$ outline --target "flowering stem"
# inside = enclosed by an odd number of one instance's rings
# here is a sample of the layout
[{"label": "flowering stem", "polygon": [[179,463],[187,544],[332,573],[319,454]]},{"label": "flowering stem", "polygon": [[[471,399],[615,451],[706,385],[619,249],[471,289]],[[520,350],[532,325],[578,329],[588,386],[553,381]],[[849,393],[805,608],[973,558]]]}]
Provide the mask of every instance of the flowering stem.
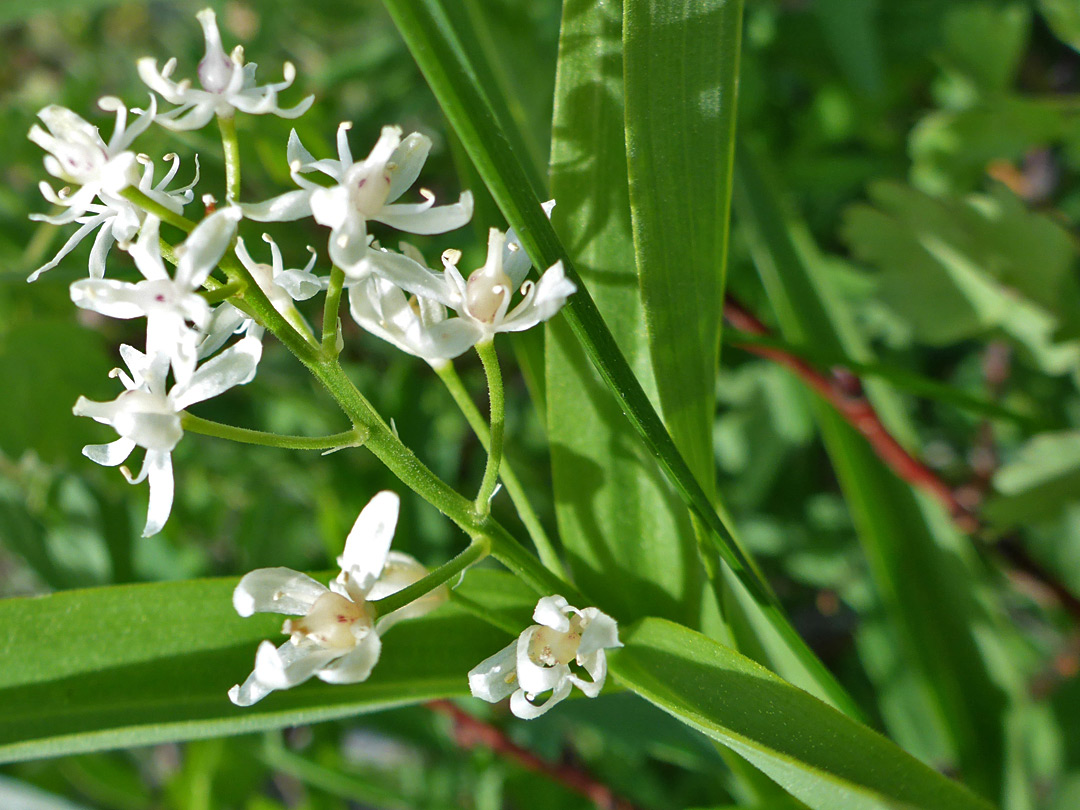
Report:
[{"label": "flowering stem", "polygon": [[217,119],[222,139],[226,176],[226,189],[227,199],[233,201],[238,200],[240,195],[241,179],[239,147],[235,123],[235,115],[222,116],[218,114]]},{"label": "flowering stem", "polygon": [[193,231],[197,223],[173,211],[150,197],[134,186],[129,186],[121,192],[121,196],[141,208],[148,213],[158,217],[161,221],[187,232]]},{"label": "flowering stem", "polygon": [[490,406],[490,436],[487,463],[483,479],[475,501],[475,507],[478,514],[487,515],[490,510],[490,501],[493,495],[498,481],[500,464],[502,456],[505,408],[503,384],[498,358],[491,339],[480,342],[475,348],[483,364],[488,383]]},{"label": "flowering stem", "polygon": [[331,358],[336,358],[338,354],[339,325],[340,321],[339,317],[340,303],[344,281],[344,271],[336,266],[332,267],[324,305],[322,333],[322,348],[325,355]]},{"label": "flowering stem", "polygon": [[[565,577],[565,571],[552,543],[530,502],[524,488],[514,472],[508,460],[504,457],[501,464],[499,475],[509,495],[545,566],[560,576]],[[490,435],[488,426],[463,384],[452,363],[448,362],[434,369],[445,385],[485,450],[490,447]]]},{"label": "flowering stem", "polygon": [[403,589],[378,600],[369,603],[374,606],[379,616],[384,616],[418,599],[447,582],[491,553],[491,539],[485,536],[481,536],[474,539],[463,551],[446,563],[428,574],[421,579]]},{"label": "flowering stem", "polygon": [[363,429],[355,429],[321,437],[311,437],[277,434],[233,426],[205,419],[185,412],[181,417],[181,425],[185,431],[243,443],[289,449],[310,450],[330,450],[339,448],[360,446],[367,434]]}]

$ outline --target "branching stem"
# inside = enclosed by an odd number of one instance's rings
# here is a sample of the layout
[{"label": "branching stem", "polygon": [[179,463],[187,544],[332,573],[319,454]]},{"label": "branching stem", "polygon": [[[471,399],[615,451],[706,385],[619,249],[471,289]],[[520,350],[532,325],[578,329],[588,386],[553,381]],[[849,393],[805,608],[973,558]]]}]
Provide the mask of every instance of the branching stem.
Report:
[{"label": "branching stem", "polygon": [[309,450],[330,450],[339,448],[360,446],[366,436],[366,431],[354,429],[322,437],[311,437],[277,434],[228,425],[205,419],[185,412],[181,418],[181,425],[185,431],[241,443],[290,449]]}]

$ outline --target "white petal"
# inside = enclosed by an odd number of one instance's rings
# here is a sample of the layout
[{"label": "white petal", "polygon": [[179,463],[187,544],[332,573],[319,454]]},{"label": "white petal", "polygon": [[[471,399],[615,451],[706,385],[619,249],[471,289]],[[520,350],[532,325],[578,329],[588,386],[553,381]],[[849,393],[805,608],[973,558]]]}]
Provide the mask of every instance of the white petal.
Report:
[{"label": "white petal", "polygon": [[460,302],[444,276],[436,273],[404,255],[392,252],[371,249],[360,263],[359,268],[364,275],[373,274],[385,279],[409,293],[433,300],[450,307],[457,306]]},{"label": "white petal", "polygon": [[357,278],[357,266],[371,251],[368,246],[370,241],[367,234],[366,221],[357,214],[348,217],[341,226],[332,230],[328,246],[328,252],[331,262],[346,272],[347,280]]},{"label": "white petal", "polygon": [[234,590],[233,605],[240,617],[248,617],[257,612],[269,612],[293,615],[305,615],[318,598],[327,592],[327,588],[305,574],[283,567],[255,569],[243,577]]},{"label": "white petal", "polygon": [[142,537],[148,537],[158,533],[165,524],[170,514],[174,495],[174,479],[170,452],[164,451],[147,450],[144,470],[148,472],[150,494],[148,507],[147,520]]},{"label": "white petal", "polygon": [[231,702],[238,706],[243,707],[252,705],[268,695],[272,690],[268,688],[258,681],[254,672],[240,685],[234,685],[227,694]]},{"label": "white petal", "polygon": [[147,280],[163,280],[171,278],[165,268],[160,249],[160,220],[154,216],[148,216],[140,230],[137,242],[129,248],[129,252],[135,262],[138,269]]},{"label": "white petal", "polygon": [[205,363],[197,369],[186,386],[177,385],[169,395],[177,411],[183,410],[192,404],[212,398],[237,385],[245,384],[254,378],[262,350],[261,342],[256,338],[248,336]]},{"label": "white petal", "polygon": [[289,688],[305,681],[340,655],[340,651],[326,649],[315,643],[305,639],[298,644],[288,641],[275,649],[272,643],[265,641],[259,647],[257,652],[254,673],[257,680],[272,690]]},{"label": "white petal", "polygon": [[315,162],[314,158],[308,150],[302,144],[295,129],[291,129],[287,145],[287,161],[290,167],[298,163],[303,168]]},{"label": "white petal", "polygon": [[569,677],[570,671],[567,665],[544,666],[533,662],[529,654],[529,647],[533,636],[540,626],[535,625],[528,628],[520,635],[517,643],[516,662],[516,671],[521,688],[530,693],[540,693],[556,688]]},{"label": "white petal", "polygon": [[333,684],[347,684],[361,682],[369,677],[381,654],[381,641],[377,632],[371,632],[360,640],[354,649],[320,669],[316,674],[322,681]]},{"label": "white petal", "polygon": [[381,573],[386,562],[399,514],[400,500],[396,492],[382,491],[375,495],[358,516],[347,538],[343,554],[338,559],[338,563],[343,571],[349,572],[358,582],[365,594],[372,586]]},{"label": "white petal", "polygon": [[570,628],[568,601],[560,595],[553,595],[548,597],[544,597],[539,600],[533,614],[533,620],[552,629],[562,633],[568,632]]},{"label": "white petal", "polygon": [[537,705],[528,700],[524,690],[520,689],[511,696],[510,705],[511,712],[521,719],[529,720],[541,716],[568,696],[572,688],[571,682],[567,679],[559,684],[548,699],[542,704]]},{"label": "white petal", "polygon": [[114,467],[124,462],[137,445],[132,439],[121,438],[107,444],[97,445],[88,445],[83,448],[82,454],[99,465]]},{"label": "white petal", "polygon": [[573,674],[569,676],[570,682],[578,687],[588,698],[594,698],[598,696],[603,688],[607,673],[606,656],[603,650],[598,650],[589,655],[578,655],[578,661],[590,676],[591,680],[586,680]]},{"label": "white petal", "polygon": [[335,229],[342,228],[350,217],[359,217],[358,213],[351,211],[348,189],[340,185],[326,188],[319,188],[307,193],[309,197],[309,207],[311,214],[318,224]]},{"label": "white petal", "polygon": [[91,278],[103,279],[106,267],[106,257],[116,240],[115,231],[115,218],[111,218],[103,223],[93,243],[89,259],[89,271]]},{"label": "white petal", "polygon": [[236,206],[229,206],[215,212],[200,222],[183,243],[175,273],[175,281],[193,290],[199,287],[218,263],[228,248],[236,232],[237,224],[242,217],[241,209]]},{"label": "white petal", "polygon": [[473,213],[473,198],[471,192],[465,190],[462,194],[458,203],[443,206],[425,207],[420,211],[418,206],[394,205],[386,205],[374,219],[399,230],[417,234],[434,234],[443,233],[460,227],[468,223]]},{"label": "white petal", "polygon": [[540,322],[548,320],[558,313],[570,295],[576,291],[576,286],[566,278],[561,260],[546,271],[527,298],[503,319],[501,323],[497,324],[496,331],[506,332],[511,331],[522,331],[531,327]]},{"label": "white petal", "polygon": [[392,202],[402,195],[416,180],[430,152],[432,144],[430,138],[414,131],[404,138],[391,156],[390,161],[394,166],[389,172],[391,180],[387,200]]},{"label": "white petal", "polygon": [[326,283],[316,275],[299,269],[288,269],[276,276],[273,282],[284,290],[292,300],[299,301],[307,300],[314,296],[326,287]]},{"label": "white petal", "polygon": [[[531,266],[531,262],[520,241],[515,230],[511,228],[507,231],[503,254],[503,270],[510,279],[514,288],[519,287],[526,277]],[[542,203],[542,207],[549,220],[555,205],[555,200],[551,200]]]},{"label": "white petal", "polygon": [[84,223],[65,243],[51,260],[33,272],[28,278],[28,282],[36,281],[40,275],[55,267],[91,232],[96,228],[102,225],[103,220],[95,218],[89,222]]},{"label": "white petal", "polygon": [[581,610],[581,616],[585,625],[578,651],[578,656],[585,656],[606,648],[615,648],[624,646],[618,637],[617,623],[613,618],[593,607]]},{"label": "white petal", "polygon": [[245,217],[253,221],[266,222],[277,222],[292,221],[312,215],[311,202],[312,191],[302,189],[286,193],[261,203],[241,204],[239,206]]},{"label": "white petal", "polygon": [[517,642],[516,640],[498,652],[486,659],[469,671],[468,676],[470,690],[473,696],[491,703],[496,703],[508,696],[517,688],[516,675],[516,658]]},{"label": "white petal", "polygon": [[146,316],[146,294],[139,291],[136,284],[108,279],[82,279],[72,283],[70,290],[71,299],[78,307],[97,312],[108,317],[119,319],[131,319]]}]

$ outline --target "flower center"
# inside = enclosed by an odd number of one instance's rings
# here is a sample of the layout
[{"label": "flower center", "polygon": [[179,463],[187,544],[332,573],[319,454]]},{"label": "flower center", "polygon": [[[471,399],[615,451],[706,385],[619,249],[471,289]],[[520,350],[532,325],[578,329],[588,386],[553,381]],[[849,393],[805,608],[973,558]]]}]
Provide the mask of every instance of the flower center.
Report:
[{"label": "flower center", "polygon": [[166,397],[137,389],[124,392],[116,401],[121,407],[112,424],[122,437],[133,440],[138,445],[147,449],[169,451],[173,449],[183,436],[180,417],[174,410]]},{"label": "flower center", "polygon": [[564,633],[542,625],[534,634],[529,645],[529,656],[535,663],[547,666],[565,665],[575,659],[581,642],[582,624],[579,615],[573,615],[570,620],[570,629]]},{"label": "flower center", "polygon": [[376,217],[385,205],[389,194],[391,178],[385,166],[363,167],[352,179],[352,183],[346,183],[352,187],[352,202],[356,210],[364,217],[368,219]]},{"label": "flower center", "polygon": [[512,291],[512,282],[500,267],[484,267],[471,274],[466,285],[466,303],[469,313],[477,320],[488,323],[494,322],[501,306]]},{"label": "flower center", "polygon": [[355,646],[358,641],[370,632],[373,624],[371,615],[364,604],[358,604],[345,597],[333,592],[327,592],[318,598],[304,617],[299,620],[287,620],[282,630],[289,634],[295,643],[307,636],[327,648],[346,651]]}]

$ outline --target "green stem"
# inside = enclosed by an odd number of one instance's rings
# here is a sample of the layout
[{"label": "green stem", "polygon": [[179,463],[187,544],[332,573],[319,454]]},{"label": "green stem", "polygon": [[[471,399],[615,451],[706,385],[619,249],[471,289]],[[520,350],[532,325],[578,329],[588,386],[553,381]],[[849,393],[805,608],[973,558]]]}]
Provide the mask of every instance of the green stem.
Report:
[{"label": "green stem", "polygon": [[224,116],[219,115],[217,119],[222,139],[226,176],[226,185],[227,199],[231,201],[237,201],[240,195],[241,183],[241,177],[239,147],[234,115]]},{"label": "green stem", "polygon": [[499,476],[499,468],[502,457],[505,411],[504,391],[498,357],[491,339],[478,343],[475,348],[482,362],[488,382],[490,407],[490,438],[486,468],[480,488],[475,501],[476,512],[487,515],[490,510],[490,501],[494,493]]},{"label": "green stem", "polygon": [[473,540],[469,546],[448,562],[428,574],[421,579],[403,589],[378,600],[374,600],[370,604],[375,607],[378,616],[384,616],[417,600],[450,580],[491,553],[491,540],[483,535]]},{"label": "green stem", "polygon": [[340,303],[345,275],[343,270],[335,266],[331,270],[331,274],[324,304],[322,335],[322,350],[327,357],[336,358],[339,352],[338,346],[340,317],[339,319]]},{"label": "green stem", "polygon": [[223,301],[242,291],[244,286],[239,282],[232,282],[208,289],[200,293],[205,301],[209,304],[215,304]]},{"label": "green stem", "polygon": [[324,450],[360,446],[365,438],[365,431],[360,428],[320,437],[311,437],[277,434],[233,426],[208,420],[185,412],[181,417],[181,425],[185,431],[247,444],[302,450]]},{"label": "green stem", "polygon": [[134,186],[129,186],[121,192],[121,196],[151,214],[157,217],[162,221],[187,232],[191,231],[197,226],[195,222],[171,210],[150,197]]},{"label": "green stem", "polygon": [[[525,490],[504,454],[499,474],[524,526],[528,532],[544,565],[564,579],[566,574],[554,546],[529,500]],[[452,363],[448,362],[434,369],[443,382],[485,450],[489,450],[490,442],[489,428],[482,415],[465,388]]]}]

